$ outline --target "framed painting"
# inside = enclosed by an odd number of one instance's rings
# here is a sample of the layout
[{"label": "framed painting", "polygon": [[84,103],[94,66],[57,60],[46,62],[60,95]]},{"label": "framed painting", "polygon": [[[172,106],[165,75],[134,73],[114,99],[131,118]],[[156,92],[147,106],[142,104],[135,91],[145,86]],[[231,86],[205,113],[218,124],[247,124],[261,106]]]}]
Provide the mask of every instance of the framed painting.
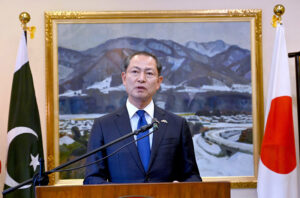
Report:
[{"label": "framed painting", "polygon": [[[261,10],[200,10],[198,11],[151,11],[105,12],[63,12],[59,11],[45,12],[46,70],[47,100],[47,169],[49,170],[63,163],[76,158],[85,153],[93,120],[115,110],[124,104],[126,100],[126,93],[121,81],[122,63],[125,57],[137,51],[146,51],[155,54],[163,66],[162,73],[164,80],[154,100],[158,106],[186,118],[192,133],[197,163],[201,175],[204,181],[230,181],[233,187],[239,188],[256,186],[259,151],[263,129],[263,101],[261,21]],[[51,184],[68,184],[81,183],[84,176],[84,169],[53,174],[50,178]],[[84,160],[73,166],[84,166]]]}]

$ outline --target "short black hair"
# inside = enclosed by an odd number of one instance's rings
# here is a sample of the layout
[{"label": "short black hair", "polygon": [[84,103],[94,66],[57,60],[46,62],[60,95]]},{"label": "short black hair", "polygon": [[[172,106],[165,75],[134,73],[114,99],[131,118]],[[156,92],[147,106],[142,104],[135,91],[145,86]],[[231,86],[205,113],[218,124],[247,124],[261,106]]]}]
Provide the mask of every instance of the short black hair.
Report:
[{"label": "short black hair", "polygon": [[153,58],[155,60],[158,73],[159,77],[160,76],[162,68],[162,67],[156,56],[151,53],[144,51],[138,51],[126,57],[123,64],[124,65],[125,73],[131,60],[134,56],[138,55],[142,55],[149,56]]}]

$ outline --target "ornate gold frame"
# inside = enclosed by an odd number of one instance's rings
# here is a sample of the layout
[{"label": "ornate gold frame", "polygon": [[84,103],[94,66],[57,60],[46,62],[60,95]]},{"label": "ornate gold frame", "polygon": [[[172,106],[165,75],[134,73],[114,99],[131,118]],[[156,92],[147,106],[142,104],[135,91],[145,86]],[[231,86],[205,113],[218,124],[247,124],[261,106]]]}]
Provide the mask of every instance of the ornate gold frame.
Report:
[{"label": "ornate gold frame", "polygon": [[[178,11],[133,11],[123,12],[79,12],[55,11],[45,12],[45,35],[46,57],[46,80],[47,100],[46,105],[47,111],[46,115],[47,123],[47,169],[49,170],[59,165],[58,158],[59,147],[58,140],[58,133],[59,129],[58,118],[59,114],[58,103],[58,68],[57,45],[57,25],[61,23],[102,23],[143,22],[198,22],[233,21],[249,21],[251,25],[251,50],[252,100],[253,104],[252,108],[253,116],[253,138],[254,146],[253,150],[254,162],[254,176],[244,177],[218,177],[204,178],[204,181],[230,181],[233,188],[243,188],[256,187],[258,162],[260,146],[263,132],[264,121],[262,66],[262,11],[255,9],[241,9],[237,10],[212,10]],[[80,184],[81,180],[59,180],[58,175],[50,175],[50,184]]]}]

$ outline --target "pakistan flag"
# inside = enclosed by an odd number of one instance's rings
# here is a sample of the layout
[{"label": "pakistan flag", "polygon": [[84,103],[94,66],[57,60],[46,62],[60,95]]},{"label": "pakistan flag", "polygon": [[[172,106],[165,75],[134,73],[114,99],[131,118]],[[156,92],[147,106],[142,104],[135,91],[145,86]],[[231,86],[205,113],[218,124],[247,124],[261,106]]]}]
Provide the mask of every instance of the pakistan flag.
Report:
[{"label": "pakistan flag", "polygon": [[[18,51],[15,71],[13,81],[10,104],[8,127],[7,142],[8,150],[6,168],[7,168],[4,188],[6,189],[17,185],[33,177],[33,175],[39,171],[39,158],[43,158],[43,153],[41,132],[40,121],[31,71],[30,70],[26,42],[26,31],[22,36]],[[4,198],[24,198],[35,197],[33,186],[30,184],[22,187],[22,188],[4,195]]]}]

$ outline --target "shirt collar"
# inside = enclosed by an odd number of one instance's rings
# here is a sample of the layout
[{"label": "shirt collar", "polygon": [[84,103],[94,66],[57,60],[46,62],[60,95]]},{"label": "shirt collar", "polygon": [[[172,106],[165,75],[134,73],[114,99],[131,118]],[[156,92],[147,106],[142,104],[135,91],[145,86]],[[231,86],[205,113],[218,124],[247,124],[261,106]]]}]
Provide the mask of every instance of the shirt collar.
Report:
[{"label": "shirt collar", "polygon": [[[139,110],[141,109],[139,109],[132,104],[131,104],[129,100],[127,99],[126,103],[126,107],[128,111],[129,116],[130,120],[138,110]],[[143,109],[142,110],[144,110],[152,119],[154,116],[154,103],[152,99],[151,102]]]}]

